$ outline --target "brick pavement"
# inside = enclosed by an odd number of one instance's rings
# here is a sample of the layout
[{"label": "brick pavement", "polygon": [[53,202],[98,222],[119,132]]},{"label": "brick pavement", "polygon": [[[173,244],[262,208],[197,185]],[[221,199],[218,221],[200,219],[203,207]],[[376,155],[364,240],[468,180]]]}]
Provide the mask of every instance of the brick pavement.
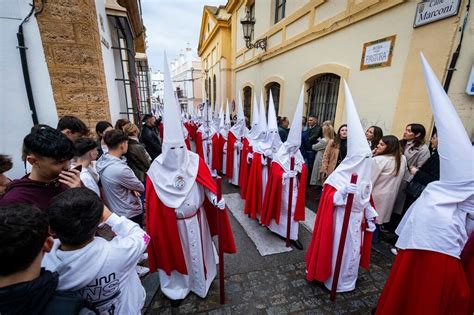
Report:
[{"label": "brick pavement", "polygon": [[[382,235],[382,242],[373,246],[370,271],[360,269],[356,289],[351,292],[339,294],[335,302],[329,301],[329,292],[320,284],[306,281],[304,257],[311,236],[305,230],[300,228],[300,239],[305,247],[305,251],[296,251],[261,257],[255,257],[257,252],[255,247],[236,220],[231,217],[231,221],[238,246],[238,253],[234,255],[226,255],[226,275],[225,279],[227,304],[219,305],[219,294],[218,279],[215,279],[206,298],[202,299],[191,292],[179,307],[172,308],[169,301],[158,289],[144,310],[145,314],[191,314],[195,313],[210,314],[358,314],[368,314],[376,305],[379,296],[390,270],[394,257],[389,253],[390,245],[393,241],[393,235],[388,234]],[[223,193],[229,193],[235,191],[230,187],[223,187]]]}]

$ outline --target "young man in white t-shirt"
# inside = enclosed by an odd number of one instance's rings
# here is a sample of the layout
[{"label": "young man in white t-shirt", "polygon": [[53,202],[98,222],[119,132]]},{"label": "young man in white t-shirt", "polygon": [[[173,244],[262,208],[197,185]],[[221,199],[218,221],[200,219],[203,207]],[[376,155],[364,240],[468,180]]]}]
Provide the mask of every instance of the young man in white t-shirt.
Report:
[{"label": "young man in white t-shirt", "polygon": [[[78,188],[68,190],[53,199],[48,209],[50,227],[56,238],[52,250],[44,257],[43,266],[48,269],[59,273],[59,280],[58,289],[77,291],[85,298],[92,302],[101,313],[118,314],[140,314],[145,298],[145,291],[135,270],[136,265],[148,245],[149,237],[136,223],[110,212],[94,192],[85,188]],[[94,236],[97,227],[103,224],[109,225],[116,236],[110,241]]]}]

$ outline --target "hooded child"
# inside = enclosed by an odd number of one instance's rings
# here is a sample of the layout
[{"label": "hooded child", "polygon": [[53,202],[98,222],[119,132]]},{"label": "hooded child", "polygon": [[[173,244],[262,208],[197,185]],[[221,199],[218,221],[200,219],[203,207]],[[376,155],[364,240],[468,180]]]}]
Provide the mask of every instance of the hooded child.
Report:
[{"label": "hooded child", "polygon": [[[176,302],[184,298],[192,291],[201,298],[205,298],[212,282],[216,275],[216,265],[215,250],[212,237],[218,233],[217,226],[218,211],[225,211],[225,203],[223,199],[218,202],[216,196],[217,188],[209,170],[203,159],[186,148],[179,123],[179,108],[173,96],[173,90],[165,53],[164,68],[165,137],[163,143],[163,152],[152,164],[148,172],[146,187],[146,225],[152,239],[148,249],[150,268],[153,273],[158,270],[160,279],[160,287],[165,296]],[[236,251],[233,237],[227,213],[224,212],[223,220],[220,224],[224,245],[224,251],[231,254]]]},{"label": "hooded child", "polygon": [[269,164],[271,161],[272,150],[271,149],[271,143],[267,143],[268,136],[267,131],[267,124],[263,99],[263,95],[261,92],[259,111],[259,133],[254,135],[252,147],[254,152],[248,155],[252,158],[248,180],[248,187],[246,195],[244,212],[253,219],[257,219],[257,215],[260,215],[262,209],[264,196],[268,177]]},{"label": "hooded child", "polygon": [[240,169],[239,180],[241,191],[241,198],[246,200],[248,181],[252,157],[254,140],[258,137],[260,128],[259,117],[258,105],[255,93],[254,94],[252,112],[252,116],[251,129],[245,136],[243,141],[243,145],[241,157]]},{"label": "hooded child", "polygon": [[[287,139],[272,156],[273,160],[265,194],[261,216],[261,222],[264,226],[268,226],[270,230],[286,239],[287,234],[289,199],[290,190],[292,195],[290,230],[290,239],[295,246],[299,249],[303,248],[298,239],[299,221],[305,221],[305,195],[306,189],[307,169],[303,157],[300,152],[302,126],[301,121],[304,98],[304,88],[302,88],[289,134]],[[276,122],[276,117],[274,117],[275,122],[269,122],[269,130],[275,130]],[[270,100],[269,121],[271,116],[276,114],[271,109],[274,103]],[[291,158],[294,157],[294,166],[291,170]],[[290,187],[290,178],[294,178],[293,183],[293,187]],[[278,129],[275,134],[279,138]]]},{"label": "hooded child", "polygon": [[[371,182],[372,154],[369,146],[347,83],[344,80],[346,118],[348,127],[348,151],[346,157],[336,169],[328,178],[325,183],[319,205],[313,235],[306,256],[307,280],[324,282],[326,288],[331,289],[341,233],[348,193],[354,194],[354,199],[351,211],[337,288],[337,292],[354,291],[358,275],[359,265],[367,269],[369,267],[372,232],[376,229],[373,221],[377,214],[370,202],[372,186]],[[350,184],[352,173],[357,173],[358,177],[357,184]]]},{"label": "hooded child", "polygon": [[245,137],[248,132],[245,122],[245,118],[243,110],[241,97],[240,92],[238,95],[237,120],[235,124],[230,128],[228,135],[228,140],[227,145],[228,149],[228,153],[226,161],[226,175],[232,185],[240,186],[239,179],[241,161],[241,157],[243,153],[243,149],[244,145]]},{"label": "hooded child", "polygon": [[[467,281],[460,257],[462,251],[474,229],[474,175],[473,148],[465,129],[453,105],[424,56],[421,53],[421,61],[426,85],[438,135],[438,151],[440,159],[440,179],[428,184],[418,199],[412,204],[396,230],[399,237],[396,245],[399,250],[378,303],[376,314],[472,314],[474,302],[472,298],[473,283]],[[472,278],[472,268],[466,272]]]}]

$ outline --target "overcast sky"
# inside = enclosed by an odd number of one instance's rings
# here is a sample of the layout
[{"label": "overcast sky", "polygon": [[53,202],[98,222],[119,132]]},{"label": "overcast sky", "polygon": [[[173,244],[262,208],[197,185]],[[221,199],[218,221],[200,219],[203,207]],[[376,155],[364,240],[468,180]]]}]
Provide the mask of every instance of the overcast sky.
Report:
[{"label": "overcast sky", "polygon": [[167,50],[168,60],[172,59],[178,54],[180,50],[186,48],[186,43],[189,42],[194,53],[197,57],[197,50],[202,14],[204,5],[212,5],[216,6],[225,4],[227,0],[141,0],[143,15],[143,21],[146,28],[147,40],[147,52],[149,63],[153,70],[162,70],[163,56],[163,51]]}]

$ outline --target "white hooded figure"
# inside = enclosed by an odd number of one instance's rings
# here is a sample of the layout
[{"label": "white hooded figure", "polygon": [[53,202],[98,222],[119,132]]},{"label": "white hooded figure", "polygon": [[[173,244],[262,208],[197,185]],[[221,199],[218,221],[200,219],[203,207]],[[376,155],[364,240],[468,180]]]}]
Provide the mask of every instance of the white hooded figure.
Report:
[{"label": "white hooded figure", "polygon": [[[349,88],[344,80],[345,100],[345,109],[348,129],[347,154],[343,161],[327,179],[323,188],[322,201],[326,195],[325,190],[330,191],[330,186],[336,189],[333,198],[333,206],[329,210],[332,216],[332,232],[333,236],[331,267],[332,272],[328,274],[328,278],[322,279],[313,276],[314,268],[310,267],[318,264],[318,258],[309,258],[314,249],[321,245],[319,240],[313,240],[308,251],[307,260],[308,279],[323,281],[327,289],[331,289],[334,275],[334,271],[347,199],[348,193],[354,193],[354,198],[347,233],[337,287],[337,292],[345,292],[354,290],[356,283],[362,253],[363,245],[370,246],[364,239],[366,231],[364,228],[366,219],[368,223],[367,231],[372,232],[376,229],[373,220],[377,215],[376,211],[370,204],[370,200],[372,188],[371,180],[372,160],[372,153],[367,141]],[[320,208],[318,212],[318,217],[315,224],[315,232],[322,224],[327,226],[330,222],[324,222],[326,208]],[[350,184],[352,173],[358,174],[357,184]]]},{"label": "white hooded figure", "polygon": [[266,119],[265,108],[262,91],[260,95],[259,110],[259,136],[255,139],[254,152],[261,154],[262,168],[262,201],[264,197],[269,174],[269,168],[273,154],[272,146],[273,144],[273,138],[269,138],[268,128]]},{"label": "white hooded figure", "polygon": [[267,121],[267,136],[264,141],[260,142],[260,146],[266,157],[273,158],[273,156],[279,149],[282,144],[282,142],[278,132],[278,127],[275,109],[272,94],[270,91],[269,96],[268,116]]},{"label": "white hooded figure", "polygon": [[[301,117],[303,116],[304,94],[304,87],[302,87],[287,140],[281,145],[281,139],[277,152],[273,154],[273,163],[277,163],[284,171],[281,203],[280,214],[280,220],[278,224],[273,218],[270,222],[269,229],[273,232],[283,237],[287,237],[287,231],[290,185],[290,178],[294,178],[293,182],[292,197],[290,236],[290,240],[294,241],[298,241],[298,234],[299,226],[298,221],[294,220],[295,211],[298,198],[305,198],[305,196],[297,196],[301,185],[306,185],[306,183],[300,183],[296,176],[302,173],[305,164],[304,159],[300,151],[302,127],[301,122]],[[274,117],[275,122],[271,122],[271,115],[275,116],[275,112],[271,110],[273,103],[270,92],[269,117],[269,129],[270,133],[275,129],[276,121],[276,117]],[[293,171],[291,171],[291,157],[293,156],[295,160]],[[275,138],[278,137],[273,143],[278,143],[279,134],[277,129]],[[297,247],[302,249],[300,242]]]},{"label": "white hooded figure", "polygon": [[[469,237],[474,238],[474,150],[464,127],[453,105],[424,56],[421,53],[421,61],[426,85],[437,131],[438,141],[438,151],[440,162],[440,179],[428,184],[419,197],[410,207],[395,231],[399,236],[396,246],[400,249],[395,262],[400,270],[396,273],[392,270],[380,298],[377,310],[384,314],[405,313],[415,310],[425,310],[425,313],[468,314],[473,313],[469,308],[469,286],[474,285],[466,280],[472,268],[463,269],[460,257]],[[421,290],[425,293],[414,297],[408,293],[414,290]],[[410,275],[417,274],[416,280]],[[420,281],[420,279],[430,279],[430,281]],[[410,270],[410,274],[401,271]],[[399,290],[406,287],[406,291]]]},{"label": "white hooded figure", "polygon": [[[211,107],[208,103],[203,110],[203,121],[202,125],[198,128],[197,133],[197,138],[200,138],[202,140],[202,149],[197,147],[195,152],[202,152],[202,157],[208,166],[211,171],[213,177],[217,176],[217,171],[213,167],[213,138],[218,137],[218,133],[214,126]],[[196,146],[201,145],[198,140],[196,142]]]},{"label": "white hooded figure", "polygon": [[175,270],[168,274],[158,266],[161,290],[169,298],[173,300],[183,299],[191,291],[202,298],[206,296],[212,282],[216,275],[216,265],[215,250],[203,204],[206,197],[221,209],[225,207],[223,199],[218,204],[216,196],[196,180],[199,170],[199,156],[186,148],[181,128],[178,105],[174,97],[168,65],[165,53],[164,68],[164,137],[162,147],[162,154],[154,160],[148,172],[149,181],[147,185],[147,228],[150,232],[152,242],[149,248],[150,267],[157,264],[152,259],[162,254],[162,249],[153,244],[154,235],[161,227],[156,225],[153,219],[164,215],[158,200],[165,206],[174,210],[179,237],[188,274],[182,274]]},{"label": "white hooded figure", "polygon": [[[230,121],[229,104],[227,99],[226,104],[225,113],[221,116],[220,121],[219,131],[222,145],[222,168],[221,170],[224,175],[226,174],[226,170],[227,148],[228,134],[230,127],[231,123]],[[223,109],[221,109],[221,112],[223,112]]]},{"label": "white hooded figure", "polygon": [[235,124],[231,127],[229,131],[228,138],[232,138],[236,140],[231,141],[234,143],[233,148],[229,148],[229,152],[231,149],[232,151],[228,153],[233,155],[230,166],[232,167],[232,171],[227,171],[227,173],[230,183],[234,185],[239,185],[239,181],[240,167],[241,157],[243,146],[243,141],[248,132],[245,122],[245,118],[243,110],[242,102],[240,93],[238,94],[237,115],[237,119]]}]

